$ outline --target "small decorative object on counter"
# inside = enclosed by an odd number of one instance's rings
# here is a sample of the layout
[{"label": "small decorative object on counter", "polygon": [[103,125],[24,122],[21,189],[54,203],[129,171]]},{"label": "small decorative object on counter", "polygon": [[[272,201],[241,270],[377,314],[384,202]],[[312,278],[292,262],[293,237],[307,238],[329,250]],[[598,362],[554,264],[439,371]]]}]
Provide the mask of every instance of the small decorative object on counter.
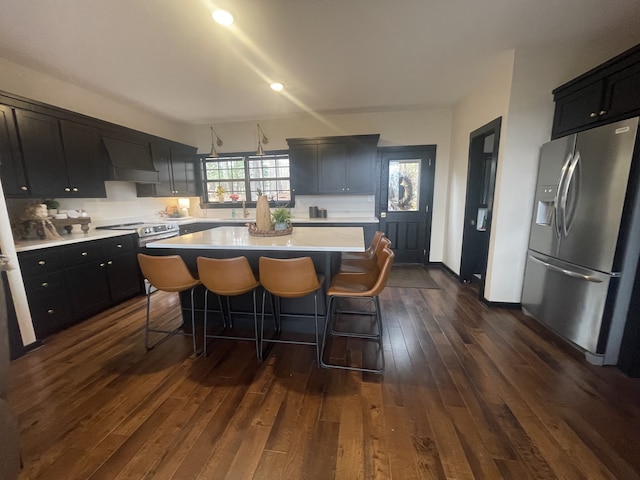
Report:
[{"label": "small decorative object on counter", "polygon": [[286,230],[290,225],[291,214],[288,208],[284,207],[279,207],[274,210],[271,214],[272,221],[274,230]]},{"label": "small decorative object on counter", "polygon": [[229,196],[230,199],[234,202],[235,202],[239,199],[239,195],[235,193],[231,193]]},{"label": "small decorative object on counter", "polygon": [[259,230],[256,226],[256,224],[248,223],[248,232],[250,236],[263,237],[272,237],[289,235],[293,232],[293,228],[290,224],[286,229],[280,230]]},{"label": "small decorative object on counter", "polygon": [[258,190],[258,196],[256,206],[256,226],[258,230],[265,231],[271,230],[271,214],[268,200],[267,196],[261,195],[261,190]]},{"label": "small decorative object on counter", "polygon": [[91,221],[91,217],[81,215],[81,216],[76,218],[72,218],[56,219],[58,218],[51,219],[51,223],[57,227],[62,228],[69,234],[71,233],[74,225],[81,225],[81,230],[86,234],[90,229],[89,225]]},{"label": "small decorative object on counter", "polygon": [[161,216],[171,218],[182,218],[184,215],[182,211],[180,210],[178,206],[168,206],[165,210],[160,212]]},{"label": "small decorative object on counter", "polygon": [[309,209],[309,217],[312,218],[317,218],[318,216],[318,207],[316,206],[310,206]]},{"label": "small decorative object on counter", "polygon": [[35,229],[37,236],[41,239],[55,239],[60,237],[51,221],[48,217],[48,209],[46,204],[38,204],[34,203],[27,206],[24,213],[19,222],[19,226],[15,228],[20,230],[20,238],[24,240],[27,239],[32,228]]},{"label": "small decorative object on counter", "polygon": [[59,213],[58,210],[60,206],[60,204],[57,200],[53,199],[45,199],[41,202],[47,206],[48,214],[48,216],[53,217],[57,214]]},{"label": "small decorative object on counter", "polygon": [[319,208],[317,217],[320,218],[327,218],[327,210],[323,208]]}]

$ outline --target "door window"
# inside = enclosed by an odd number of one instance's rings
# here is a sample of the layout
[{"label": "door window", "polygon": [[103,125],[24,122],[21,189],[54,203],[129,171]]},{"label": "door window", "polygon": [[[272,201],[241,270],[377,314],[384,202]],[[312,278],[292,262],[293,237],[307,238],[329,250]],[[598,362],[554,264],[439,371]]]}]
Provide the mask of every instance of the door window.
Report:
[{"label": "door window", "polygon": [[404,159],[402,160],[389,160],[388,190],[388,204],[387,209],[390,211],[409,211],[413,212],[418,211],[420,200],[421,159]]}]

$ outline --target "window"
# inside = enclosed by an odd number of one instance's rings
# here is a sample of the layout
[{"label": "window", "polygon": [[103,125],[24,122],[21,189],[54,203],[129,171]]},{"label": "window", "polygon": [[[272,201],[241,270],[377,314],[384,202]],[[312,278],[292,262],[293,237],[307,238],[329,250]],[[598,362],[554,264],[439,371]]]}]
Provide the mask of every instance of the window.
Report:
[{"label": "window", "polygon": [[205,203],[213,205],[233,201],[257,202],[258,191],[268,197],[270,202],[282,203],[291,201],[289,158],[288,152],[278,152],[261,156],[237,154],[216,158],[205,158],[203,162],[205,183]]}]

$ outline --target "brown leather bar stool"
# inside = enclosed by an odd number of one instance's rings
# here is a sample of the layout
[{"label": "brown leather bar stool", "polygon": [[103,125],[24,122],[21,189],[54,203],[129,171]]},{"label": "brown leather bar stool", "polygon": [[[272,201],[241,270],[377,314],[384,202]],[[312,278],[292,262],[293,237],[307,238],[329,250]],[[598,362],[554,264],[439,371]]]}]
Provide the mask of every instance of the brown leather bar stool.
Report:
[{"label": "brown leather bar stool", "polygon": [[[182,292],[190,289],[192,334],[184,333],[183,334],[192,336],[194,355],[197,355],[194,310],[194,290],[196,286],[200,285],[200,281],[192,276],[182,258],[178,255],[162,256],[152,256],[139,253],[137,256],[140,268],[144,277],[148,281],[145,288],[147,297],[146,312],[145,337],[145,346],[148,351],[170,336],[179,333],[182,325],[173,330],[154,329],[150,327],[150,307],[151,295],[155,289],[167,292]],[[149,333],[164,333],[164,337],[153,345],[149,345]]]},{"label": "brown leather bar stool", "polygon": [[341,260],[343,261],[372,259],[374,257],[376,249],[381,238],[385,236],[384,232],[380,231],[376,231],[369,247],[363,252],[343,252],[341,255]]},{"label": "brown leather bar stool", "polygon": [[[376,275],[368,274],[336,274],[332,279],[330,287],[327,293],[328,299],[325,327],[320,360],[320,366],[327,368],[334,368],[376,373],[382,373],[385,366],[382,338],[383,333],[382,318],[379,296],[386,285],[394,258],[394,252],[386,246],[377,256],[377,271]],[[368,340],[375,340],[379,346],[379,353],[381,357],[381,364],[379,368],[357,367],[330,363],[324,361],[328,335],[335,336],[357,338]],[[376,325],[373,333],[368,333],[346,330],[336,330],[335,325],[337,313],[345,315],[374,316]],[[368,299],[373,303],[374,311],[364,310],[334,312],[336,300],[341,299]]]},{"label": "brown leather bar stool", "polygon": [[391,248],[391,241],[387,236],[382,236],[377,243],[373,256],[369,258],[346,260],[341,261],[340,268],[338,273],[372,274],[377,274],[378,262],[378,257],[384,248]]},{"label": "brown leather bar stool", "polygon": [[[197,257],[197,266],[200,279],[205,288],[204,315],[204,339],[203,351],[206,357],[207,351],[207,338],[215,338],[255,341],[257,358],[261,360],[260,344],[258,334],[258,326],[256,300],[256,290],[260,285],[254,274],[246,257],[240,257],[220,259],[204,257]],[[247,337],[227,335],[211,334],[207,333],[208,298],[208,291],[218,295],[219,306],[223,321],[224,328],[233,328],[232,314],[230,302],[231,297],[253,292],[254,337]],[[225,317],[225,313],[222,303],[222,297],[226,297],[227,311],[229,321],[228,325]]]},{"label": "brown leather bar stool", "polygon": [[[303,257],[287,259],[277,259],[266,257],[260,257],[259,266],[260,282],[264,289],[262,300],[261,332],[260,337],[261,346],[260,351],[265,352],[262,346],[263,342],[272,343],[284,343],[310,345],[316,345],[316,360],[320,363],[320,343],[318,323],[318,312],[317,295],[323,284],[324,277],[317,274],[312,259],[308,257]],[[281,323],[280,298],[299,298],[314,294],[315,342],[287,340],[279,338],[281,331]],[[275,335],[271,338],[264,338],[265,296],[270,293],[272,310],[275,324]],[[274,296],[278,301],[274,303]],[[302,315],[292,315],[297,317]]]}]

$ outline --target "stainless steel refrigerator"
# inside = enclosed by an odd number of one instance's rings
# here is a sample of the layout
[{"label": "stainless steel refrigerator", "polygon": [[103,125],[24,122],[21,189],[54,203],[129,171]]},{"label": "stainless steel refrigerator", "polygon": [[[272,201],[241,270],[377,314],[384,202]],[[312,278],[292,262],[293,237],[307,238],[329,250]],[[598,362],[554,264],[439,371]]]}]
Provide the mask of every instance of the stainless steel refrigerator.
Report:
[{"label": "stainless steel refrigerator", "polygon": [[637,143],[638,117],[582,132],[555,140],[544,145],[541,152],[522,297],[522,306],[525,311],[585,352],[587,359],[594,364],[616,364],[640,248],[640,228],[637,186]]}]

